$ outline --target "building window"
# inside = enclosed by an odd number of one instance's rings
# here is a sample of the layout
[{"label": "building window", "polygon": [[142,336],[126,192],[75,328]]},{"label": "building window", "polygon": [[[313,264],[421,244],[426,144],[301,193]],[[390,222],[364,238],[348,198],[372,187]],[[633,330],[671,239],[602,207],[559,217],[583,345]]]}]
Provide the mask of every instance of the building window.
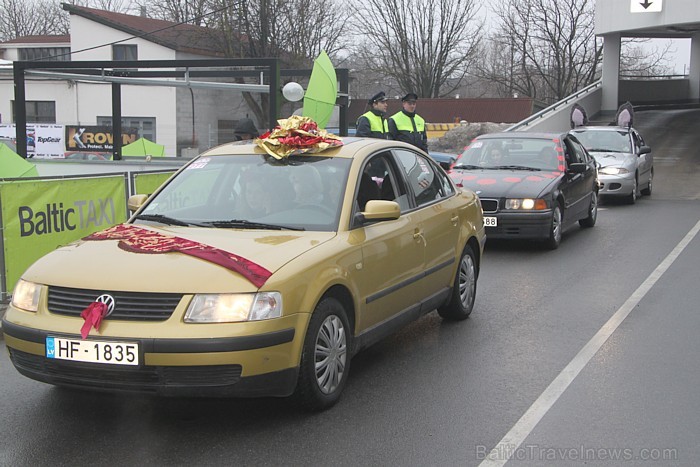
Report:
[{"label": "building window", "polygon": [[112,59],[116,61],[133,61],[138,60],[138,56],[137,45],[114,44],[112,47]]},{"label": "building window", "polygon": [[[56,123],[55,101],[25,101],[26,106],[26,123]],[[12,109],[13,121],[16,121],[15,102],[12,100]]]},{"label": "building window", "polygon": [[41,48],[21,48],[18,50],[19,54],[19,60],[26,61],[70,61],[70,47],[45,47]]},{"label": "building window", "polygon": [[[156,142],[156,117],[122,117],[122,128],[137,128],[139,137],[143,137],[151,141]],[[112,116],[97,116],[97,125],[104,126],[112,126]]]}]

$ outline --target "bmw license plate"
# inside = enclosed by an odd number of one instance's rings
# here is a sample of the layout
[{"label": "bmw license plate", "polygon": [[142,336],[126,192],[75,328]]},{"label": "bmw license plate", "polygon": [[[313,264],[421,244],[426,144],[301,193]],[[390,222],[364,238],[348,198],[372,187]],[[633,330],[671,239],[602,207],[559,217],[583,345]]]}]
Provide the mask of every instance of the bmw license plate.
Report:
[{"label": "bmw license plate", "polygon": [[485,228],[486,227],[497,227],[497,217],[484,217],[483,219]]},{"label": "bmw license plate", "polygon": [[104,364],[123,365],[139,365],[139,352],[138,343],[128,342],[101,341],[70,339],[48,336],[46,339],[46,358],[56,359]]}]

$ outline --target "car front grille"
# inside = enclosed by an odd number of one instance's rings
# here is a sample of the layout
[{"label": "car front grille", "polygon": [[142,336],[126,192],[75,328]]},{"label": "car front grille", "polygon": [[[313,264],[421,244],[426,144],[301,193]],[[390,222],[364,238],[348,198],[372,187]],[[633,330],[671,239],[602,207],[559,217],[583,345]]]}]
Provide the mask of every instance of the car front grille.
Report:
[{"label": "car front grille", "polygon": [[65,362],[27,353],[10,348],[11,359],[19,371],[29,373],[54,384],[66,384],[105,389],[137,390],[148,392],[156,392],[161,388],[188,387],[198,388],[205,387],[231,386],[241,379],[242,365],[180,366],[144,366],[136,367],[73,362]]},{"label": "car front grille", "polygon": [[480,199],[482,207],[484,213],[494,213],[498,211],[498,200],[496,199],[484,199],[482,198]]},{"label": "car front grille", "polygon": [[168,293],[148,293],[78,289],[50,286],[48,296],[48,308],[51,313],[70,316],[77,316],[100,296],[104,294],[110,295],[114,298],[115,304],[114,311],[104,319],[119,320],[164,321],[170,317],[182,298],[182,294]]}]

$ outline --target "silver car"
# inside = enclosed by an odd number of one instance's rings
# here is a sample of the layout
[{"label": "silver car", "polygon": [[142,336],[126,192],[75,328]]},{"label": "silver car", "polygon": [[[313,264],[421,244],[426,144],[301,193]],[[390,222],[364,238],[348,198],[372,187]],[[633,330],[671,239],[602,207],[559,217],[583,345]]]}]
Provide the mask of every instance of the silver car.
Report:
[{"label": "silver car", "polygon": [[621,197],[630,204],[634,204],[640,195],[651,195],[654,171],[651,148],[645,144],[640,134],[633,128],[614,126],[582,126],[570,131],[584,146],[599,164],[599,196],[604,197]]}]

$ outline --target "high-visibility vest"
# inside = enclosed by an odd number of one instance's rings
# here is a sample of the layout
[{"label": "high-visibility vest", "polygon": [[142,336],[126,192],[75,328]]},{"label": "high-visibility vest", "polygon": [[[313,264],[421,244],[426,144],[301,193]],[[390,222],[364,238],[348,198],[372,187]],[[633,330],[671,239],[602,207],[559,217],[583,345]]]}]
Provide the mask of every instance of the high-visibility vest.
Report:
[{"label": "high-visibility vest", "polygon": [[[427,145],[424,119],[415,113],[412,118],[403,111],[400,111],[390,117],[393,123],[390,127],[391,131],[390,137],[396,140],[405,142],[427,151]],[[392,128],[395,124],[396,129]]]},{"label": "high-visibility vest", "polygon": [[[425,123],[424,119],[417,114],[414,114],[413,120],[407,115],[402,111],[400,111],[390,117],[395,121],[398,131],[405,131],[410,133],[417,132],[422,133],[425,129]],[[415,129],[413,124],[415,121]]]},{"label": "high-visibility vest", "polygon": [[371,137],[380,138],[385,138],[388,132],[388,128],[387,121],[381,116],[377,115],[370,110],[365,113],[360,117],[366,117],[370,124]]}]

